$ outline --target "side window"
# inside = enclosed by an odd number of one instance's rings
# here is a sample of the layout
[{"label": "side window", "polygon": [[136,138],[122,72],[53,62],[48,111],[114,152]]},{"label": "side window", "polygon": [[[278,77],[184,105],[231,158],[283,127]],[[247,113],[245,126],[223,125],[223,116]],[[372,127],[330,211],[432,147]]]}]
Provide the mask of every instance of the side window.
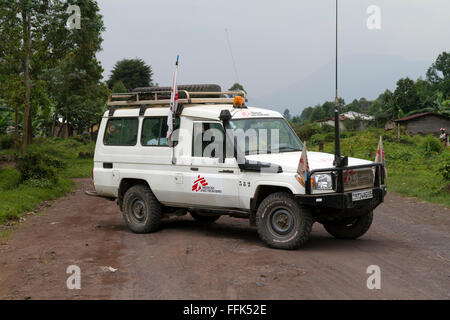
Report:
[{"label": "side window", "polygon": [[213,122],[209,123],[205,122],[194,122],[193,133],[192,156],[195,157],[201,157],[222,158],[224,154],[225,146],[225,136],[223,127],[221,123]]},{"label": "side window", "polygon": [[117,146],[132,146],[136,145],[137,140],[138,122],[138,118],[115,118],[113,119],[109,119],[106,128],[103,141],[104,145]]},{"label": "side window", "polygon": [[144,146],[158,146],[160,142],[160,136],[161,118],[146,118],[148,119],[144,119],[142,129],[141,144]]},{"label": "side window", "polygon": [[[144,146],[168,146],[167,133],[168,129],[167,122],[167,117],[157,117],[153,118],[148,118],[144,119],[143,123],[141,139],[141,144]],[[175,122],[174,129],[175,131],[179,126],[179,118],[175,118]]]}]

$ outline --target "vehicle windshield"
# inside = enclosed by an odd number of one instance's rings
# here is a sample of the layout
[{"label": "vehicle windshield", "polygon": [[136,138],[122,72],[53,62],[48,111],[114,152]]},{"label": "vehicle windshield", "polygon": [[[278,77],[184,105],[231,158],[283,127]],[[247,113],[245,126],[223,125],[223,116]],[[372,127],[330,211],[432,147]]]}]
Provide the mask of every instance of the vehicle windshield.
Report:
[{"label": "vehicle windshield", "polygon": [[250,118],[248,119],[238,119],[230,121],[230,125],[237,140],[239,147],[244,150],[246,155],[257,154],[276,153],[302,151],[302,143],[285,119],[281,118]]}]

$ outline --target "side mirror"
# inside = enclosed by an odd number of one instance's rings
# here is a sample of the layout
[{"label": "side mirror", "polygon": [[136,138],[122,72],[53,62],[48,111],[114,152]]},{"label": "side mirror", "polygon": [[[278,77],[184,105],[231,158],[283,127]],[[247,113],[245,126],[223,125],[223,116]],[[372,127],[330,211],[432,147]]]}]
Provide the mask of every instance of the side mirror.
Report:
[{"label": "side mirror", "polygon": [[219,118],[222,122],[225,128],[226,128],[229,121],[231,120],[232,116],[229,110],[225,109],[221,111]]}]

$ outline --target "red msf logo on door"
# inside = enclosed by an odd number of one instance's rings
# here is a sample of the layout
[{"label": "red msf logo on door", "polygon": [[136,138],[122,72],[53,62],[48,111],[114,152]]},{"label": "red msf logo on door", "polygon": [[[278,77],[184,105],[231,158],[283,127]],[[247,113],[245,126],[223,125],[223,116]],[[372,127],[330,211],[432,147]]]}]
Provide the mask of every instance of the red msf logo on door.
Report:
[{"label": "red msf logo on door", "polygon": [[201,187],[207,186],[208,184],[205,178],[198,175],[198,179],[195,181],[194,182],[192,187],[192,191],[198,192],[199,191],[203,188]]}]

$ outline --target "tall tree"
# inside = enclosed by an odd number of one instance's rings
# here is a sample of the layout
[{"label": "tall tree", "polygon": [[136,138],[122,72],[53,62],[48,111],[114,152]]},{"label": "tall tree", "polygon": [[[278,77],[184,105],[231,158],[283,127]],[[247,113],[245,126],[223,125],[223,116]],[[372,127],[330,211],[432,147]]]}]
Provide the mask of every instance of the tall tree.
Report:
[{"label": "tall tree", "polygon": [[440,90],[444,95],[447,99],[450,99],[450,52],[442,52],[437,58],[436,60],[428,70],[427,73],[427,80],[434,85],[435,88]]},{"label": "tall tree", "polygon": [[420,100],[418,95],[416,89],[414,81],[408,78],[403,78],[398,81],[396,89],[394,92],[394,101],[396,106],[405,114],[416,109],[420,108]]},{"label": "tall tree", "polygon": [[[70,14],[66,12],[68,5],[66,1],[58,0],[0,0],[0,26],[2,31],[0,37],[7,43],[0,46],[5,58],[0,59],[0,64],[12,64],[16,66],[7,71],[0,69],[0,76],[10,85],[20,79],[23,84],[14,91],[23,92],[22,106],[24,111],[22,149],[25,151],[32,138],[32,115],[37,112],[35,105],[39,105],[40,109],[65,106],[66,116],[74,106],[66,104],[66,96],[72,95],[74,87],[68,85],[69,80],[77,78],[77,87],[81,96],[85,95],[91,88],[93,83],[98,83],[101,78],[102,69],[94,54],[99,50],[102,39],[100,34],[104,29],[97,3],[93,0],[78,0],[77,5],[81,8],[82,25],[81,29],[68,30],[65,26]],[[71,59],[72,67],[64,76],[58,77],[63,69],[60,65]]]},{"label": "tall tree", "polygon": [[111,89],[117,81],[121,81],[124,85],[128,91],[138,87],[144,87],[151,86],[153,80],[152,78],[153,74],[151,66],[147,65],[142,59],[135,58],[137,59],[124,59],[117,62],[112,70],[111,75],[107,83],[108,87]]}]

